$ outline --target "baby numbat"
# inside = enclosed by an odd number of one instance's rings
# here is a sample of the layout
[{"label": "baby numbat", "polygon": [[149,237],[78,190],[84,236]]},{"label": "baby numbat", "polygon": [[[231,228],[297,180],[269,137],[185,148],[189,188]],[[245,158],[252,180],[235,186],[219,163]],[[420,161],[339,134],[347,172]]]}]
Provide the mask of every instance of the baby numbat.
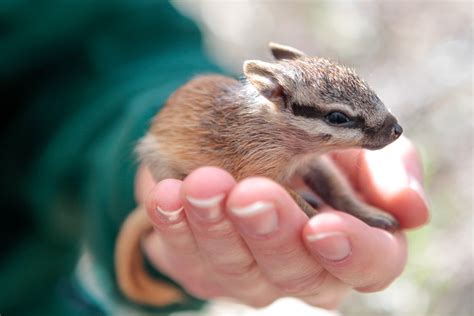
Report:
[{"label": "baby numbat", "polygon": [[[240,81],[220,75],[205,75],[194,78],[172,94],[161,111],[155,117],[148,132],[136,147],[140,159],[148,168],[157,182],[167,178],[183,179],[196,168],[203,166],[216,166],[227,170],[238,180],[251,176],[262,176],[270,178],[284,186],[303,211],[311,218],[318,211],[288,186],[291,177],[300,176],[309,189],[334,208],[349,213],[372,226],[390,230],[396,229],[398,224],[394,217],[358,199],[348,182],[331,160],[321,155],[332,150],[354,148],[380,149],[397,139],[402,133],[402,128],[371,88],[350,69],[322,58],[310,57],[293,47],[270,43],[270,49],[277,62],[267,62],[256,60],[245,61],[243,67],[245,78]],[[131,213],[122,226],[116,245],[116,270],[119,287],[128,298],[139,303],[157,306],[162,306],[181,301],[183,297],[181,292],[173,286],[150,277],[144,268],[141,247],[142,237],[151,232],[152,226],[142,205]]]}]

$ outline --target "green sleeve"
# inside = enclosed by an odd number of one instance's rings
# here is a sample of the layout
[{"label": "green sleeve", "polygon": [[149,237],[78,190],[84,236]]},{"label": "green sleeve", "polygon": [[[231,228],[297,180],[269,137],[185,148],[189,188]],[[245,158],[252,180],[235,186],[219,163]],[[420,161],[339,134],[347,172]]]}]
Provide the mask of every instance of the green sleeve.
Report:
[{"label": "green sleeve", "polygon": [[[202,52],[200,34],[194,23],[179,15],[167,2],[129,1],[104,1],[99,5],[94,1],[78,2],[77,6],[60,6],[53,0],[33,8],[10,4],[0,5],[0,19],[9,18],[13,26],[12,32],[0,46],[6,54],[0,55],[2,89],[7,86],[21,106],[12,119],[2,140],[11,146],[11,154],[3,157],[4,175],[16,179],[14,189],[2,182],[2,200],[13,208],[4,212],[27,220],[29,229],[21,233],[9,232],[11,239],[0,270],[0,308],[0,312],[22,315],[27,301],[27,311],[38,310],[50,314],[74,314],[78,309],[68,302],[69,291],[60,285],[73,279],[73,286],[87,302],[81,305],[91,304],[98,313],[112,314],[121,309],[130,311],[140,309],[122,298],[117,290],[113,272],[113,253],[115,237],[124,218],[134,208],[133,180],[137,165],[133,152],[136,142],[146,131],[149,121],[175,89],[198,73],[217,71]],[[201,305],[200,301],[190,298],[184,306],[174,306],[167,310],[195,308]],[[28,95],[22,95],[24,85],[32,85]],[[17,200],[25,201],[19,206],[12,202]]]}]

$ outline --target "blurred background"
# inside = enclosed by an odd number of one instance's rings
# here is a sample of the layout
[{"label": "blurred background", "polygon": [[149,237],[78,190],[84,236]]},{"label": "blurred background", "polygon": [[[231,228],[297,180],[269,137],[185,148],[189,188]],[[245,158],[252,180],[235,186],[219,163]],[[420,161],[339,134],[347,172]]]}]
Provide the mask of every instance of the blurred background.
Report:
[{"label": "blurred background", "polygon": [[[189,21],[183,21],[161,0],[73,1],[50,0],[43,3],[23,0],[0,1],[0,93],[5,103],[1,102],[1,184],[2,218],[0,227],[0,315],[3,308],[42,300],[59,287],[62,294],[72,292],[57,282],[57,276],[71,274],[75,267],[81,247],[78,242],[84,217],[82,210],[122,209],[122,215],[131,209],[133,168],[109,163],[118,157],[105,155],[130,151],[134,143],[124,136],[132,130],[135,135],[141,135],[146,127],[144,123],[138,128],[133,125],[138,112],[153,111],[144,105],[150,99],[163,99],[191,73],[203,72],[193,63],[200,64],[207,71],[215,68],[196,52],[199,36]],[[198,25],[203,37],[203,47],[208,57],[226,72],[240,76],[243,60],[250,59],[272,60],[266,44],[271,41],[293,46],[309,54],[329,58],[356,69],[399,118],[407,136],[415,142],[423,158],[427,196],[431,206],[431,221],[426,227],[408,232],[410,251],[408,264],[402,276],[387,289],[378,293],[350,295],[340,314],[350,316],[419,316],[472,315],[474,291],[473,153],[474,149],[473,76],[473,3],[468,1],[336,1],[173,0],[171,5]],[[92,217],[95,231],[102,231],[105,224],[112,233],[122,218],[115,213]],[[219,301],[211,310],[218,314],[239,315],[250,312],[242,306]],[[92,194],[107,186],[103,183],[128,182],[120,189],[107,191],[102,195],[116,197],[116,203],[91,199]],[[94,237],[104,261],[110,260],[114,239],[99,234]],[[305,310],[285,309],[286,300],[266,314],[286,313],[303,314]],[[68,159],[85,168],[72,173],[65,172]],[[46,144],[67,140],[77,131],[76,142],[56,147]],[[105,130],[114,127],[125,145],[119,148],[117,138]],[[36,182],[22,187],[27,172],[33,174]],[[171,84],[167,85],[152,76],[161,72]],[[153,93],[158,81],[163,91]],[[49,176],[53,186],[42,185]],[[40,156],[38,165],[28,163]],[[70,119],[79,112],[83,119]],[[97,162],[94,156],[100,156],[105,161]],[[87,184],[86,189],[78,186],[79,182]],[[61,126],[62,135],[54,135]],[[109,166],[110,174],[101,172]],[[103,129],[106,135],[97,140]],[[11,259],[7,254],[20,253]],[[54,172],[36,173],[40,169]],[[94,175],[89,179],[84,170]],[[124,196],[130,204],[122,203]]]},{"label": "blurred background", "polygon": [[353,295],[342,309],[342,315],[440,315],[472,315],[474,311],[473,299],[474,295],[473,251],[474,247],[473,223],[473,132],[473,3],[469,1],[255,1],[248,0],[232,1],[193,1],[174,0],[174,4],[198,23],[204,35],[207,52],[223,67],[240,75],[243,60],[260,58],[271,60],[266,42],[271,41],[290,45],[310,54],[329,58],[354,68],[371,85],[381,98],[399,117],[407,136],[415,142],[421,152],[425,168],[426,191],[431,205],[431,221],[426,227],[409,232],[410,257],[407,267],[401,278],[385,291],[375,294]]}]

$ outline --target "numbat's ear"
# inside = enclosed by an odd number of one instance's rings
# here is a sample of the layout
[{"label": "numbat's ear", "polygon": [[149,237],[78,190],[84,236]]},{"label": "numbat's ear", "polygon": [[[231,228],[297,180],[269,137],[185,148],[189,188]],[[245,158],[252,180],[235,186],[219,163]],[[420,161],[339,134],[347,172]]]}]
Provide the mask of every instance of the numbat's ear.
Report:
[{"label": "numbat's ear", "polygon": [[271,42],[270,41],[269,46],[274,57],[274,58],[278,60],[283,59],[295,59],[306,56],[306,54],[295,48],[288,46]]},{"label": "numbat's ear", "polygon": [[263,96],[272,101],[275,101],[281,97],[283,92],[283,89],[279,81],[282,77],[284,72],[282,66],[272,63],[265,62],[257,60],[249,60],[244,62],[243,69],[244,73],[246,77],[249,81]]}]

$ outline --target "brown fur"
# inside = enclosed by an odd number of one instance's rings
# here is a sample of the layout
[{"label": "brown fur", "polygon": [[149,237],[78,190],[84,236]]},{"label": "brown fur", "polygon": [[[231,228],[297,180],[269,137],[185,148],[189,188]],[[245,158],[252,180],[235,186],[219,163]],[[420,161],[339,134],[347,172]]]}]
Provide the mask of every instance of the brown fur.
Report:
[{"label": "brown fur", "polygon": [[[186,175],[198,167],[208,165],[221,167],[239,179],[253,175],[259,175],[279,180],[285,177],[282,173],[289,163],[318,148],[305,148],[304,142],[320,143],[322,135],[310,135],[282,121],[274,121],[274,114],[267,108],[256,105],[254,111],[249,110],[247,101],[242,95],[243,83],[223,76],[211,75],[195,78],[174,93],[154,121],[147,137],[155,141],[155,148],[149,151],[148,144],[139,146],[138,151],[145,164],[151,165],[159,154],[160,168],[150,168],[154,172],[161,172],[164,163],[176,175]],[[155,179],[160,180],[160,176],[155,173]],[[156,151],[157,147],[163,150]]]}]

